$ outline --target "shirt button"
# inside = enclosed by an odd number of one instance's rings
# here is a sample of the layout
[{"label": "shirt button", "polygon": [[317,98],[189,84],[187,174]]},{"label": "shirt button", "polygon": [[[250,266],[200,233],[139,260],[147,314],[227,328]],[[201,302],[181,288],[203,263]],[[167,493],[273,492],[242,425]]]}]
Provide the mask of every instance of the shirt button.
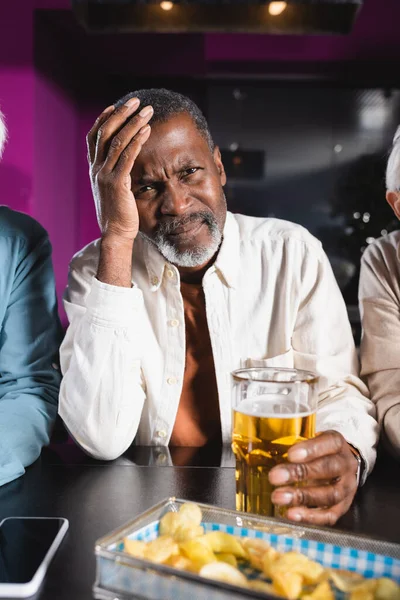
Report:
[{"label": "shirt button", "polygon": [[59,370],[59,365],[56,363],[52,363],[52,365],[51,365],[54,370]]},{"label": "shirt button", "polygon": [[174,272],[170,269],[169,268],[166,272],[168,278],[172,279],[174,276]]},{"label": "shirt button", "polygon": [[161,438],[165,438],[167,435],[166,431],[164,430],[161,430],[157,431],[157,436]]},{"label": "shirt button", "polygon": [[158,277],[154,276],[152,279],[152,285],[154,285],[154,286],[158,285],[159,281]]},{"label": "shirt button", "polygon": [[172,319],[174,320],[170,320],[169,325],[172,327],[178,327],[179,325],[179,321],[176,319]]},{"label": "shirt button", "polygon": [[173,385],[177,383],[177,379],[174,377],[170,377],[167,379],[167,383],[170,385]]}]

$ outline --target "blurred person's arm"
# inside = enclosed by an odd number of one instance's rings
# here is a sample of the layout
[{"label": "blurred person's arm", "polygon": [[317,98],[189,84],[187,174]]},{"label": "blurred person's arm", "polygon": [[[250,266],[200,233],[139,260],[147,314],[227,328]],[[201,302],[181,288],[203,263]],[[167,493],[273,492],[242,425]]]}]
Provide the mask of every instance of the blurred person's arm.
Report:
[{"label": "blurred person's arm", "polygon": [[0,237],[0,252],[3,259],[3,273],[0,277],[1,286],[0,293],[1,316],[0,343],[0,486],[22,475],[25,468],[37,459],[43,446],[48,444],[53,424],[56,417],[60,378],[58,362],[58,351],[62,333],[58,318],[51,254],[51,245],[43,229],[25,216],[25,223],[30,227],[29,234],[24,238],[6,234],[2,231]]},{"label": "blurred person's arm", "polygon": [[382,435],[385,446],[400,460],[400,304],[398,294],[395,289],[399,287],[397,258],[395,249],[387,244],[387,257],[378,244],[369,248],[363,255],[361,270],[359,295],[363,332],[361,346],[362,375],[366,380],[370,390],[371,396],[377,407],[378,420],[382,428]]},{"label": "blurred person's arm", "polygon": [[372,469],[375,462],[378,427],[375,418],[375,406],[369,398],[368,390],[359,377],[359,366],[353,338],[345,304],[328,260],[323,250],[308,259],[302,275],[303,293],[303,300],[297,316],[292,342],[295,353],[295,367],[314,371],[320,375],[318,412],[317,417],[317,432],[334,430],[342,434],[346,441],[360,453],[365,465],[363,480]]},{"label": "blurred person's arm", "polygon": [[146,342],[141,333],[141,325],[143,306],[142,292],[136,287],[118,287],[101,282],[91,274],[83,273],[84,269],[75,269],[73,261],[70,271],[68,287],[63,300],[70,324],[61,348],[61,366],[64,377],[61,385],[59,412],[73,438],[87,452],[96,458],[110,460],[120,456],[132,443],[136,435],[145,399],[144,385],[141,374],[140,357]]}]

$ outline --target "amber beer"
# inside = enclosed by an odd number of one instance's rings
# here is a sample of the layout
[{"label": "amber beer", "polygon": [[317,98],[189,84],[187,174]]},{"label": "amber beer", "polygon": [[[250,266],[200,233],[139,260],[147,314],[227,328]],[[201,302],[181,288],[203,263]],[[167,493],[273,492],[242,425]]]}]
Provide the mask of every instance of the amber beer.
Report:
[{"label": "amber beer", "polygon": [[[306,382],[301,393],[299,386],[284,385],[284,394],[275,393],[279,390],[279,383],[273,387],[273,393],[264,394],[270,382],[263,382],[262,394],[246,398],[246,388],[237,390],[233,408],[233,431],[232,448],[236,458],[236,510],[268,516],[284,516],[284,512],[274,508],[271,499],[273,487],[269,482],[268,475],[272,467],[287,460],[287,452],[293,444],[311,438],[315,435],[316,417],[316,409],[312,386],[308,390]],[[300,381],[300,387],[304,384]]]}]

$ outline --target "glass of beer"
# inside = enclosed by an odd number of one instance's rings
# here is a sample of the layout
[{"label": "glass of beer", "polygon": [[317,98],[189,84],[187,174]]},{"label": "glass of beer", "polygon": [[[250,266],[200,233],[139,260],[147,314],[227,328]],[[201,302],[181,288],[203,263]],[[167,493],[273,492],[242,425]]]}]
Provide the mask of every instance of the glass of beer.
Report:
[{"label": "glass of beer", "polygon": [[283,368],[241,368],[233,372],[233,435],[232,448],[236,458],[236,510],[267,516],[284,516],[284,511],[274,507],[271,500],[271,495],[274,488],[269,482],[268,475],[273,466],[286,461],[289,448],[298,442],[315,437],[317,398],[317,378],[312,372]]}]

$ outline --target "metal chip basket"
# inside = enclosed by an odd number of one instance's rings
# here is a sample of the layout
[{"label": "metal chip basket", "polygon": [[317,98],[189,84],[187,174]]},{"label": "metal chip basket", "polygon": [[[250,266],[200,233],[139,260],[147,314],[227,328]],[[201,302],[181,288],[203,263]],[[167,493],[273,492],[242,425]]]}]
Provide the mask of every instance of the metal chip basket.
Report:
[{"label": "metal chip basket", "polygon": [[[96,582],[93,589],[95,598],[102,600],[126,600],[134,598],[152,600],[204,600],[236,600],[247,598],[277,600],[276,596],[268,595],[225,583],[208,580],[197,575],[129,556],[123,552],[121,543],[124,537],[148,540],[157,537],[159,520],[168,511],[177,512],[185,500],[169,498],[150,509],[122,527],[97,541],[95,547],[97,566]],[[205,530],[221,530],[235,535],[265,539],[280,551],[298,550],[327,567],[347,569],[359,572],[367,577],[377,577],[388,576],[400,583],[400,545],[377,540],[336,530],[298,525],[277,519],[260,517],[199,503],[202,513]]]}]

